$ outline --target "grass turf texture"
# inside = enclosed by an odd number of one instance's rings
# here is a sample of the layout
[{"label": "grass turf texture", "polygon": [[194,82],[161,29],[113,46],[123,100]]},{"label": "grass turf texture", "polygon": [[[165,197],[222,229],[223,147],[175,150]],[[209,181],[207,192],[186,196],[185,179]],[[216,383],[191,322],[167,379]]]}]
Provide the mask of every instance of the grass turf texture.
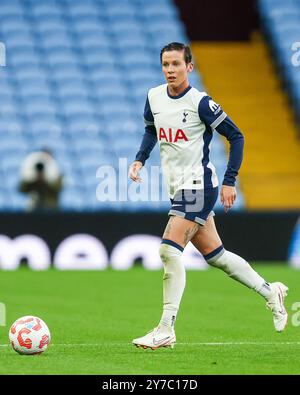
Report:
[{"label": "grass turf texture", "polygon": [[[274,331],[271,312],[266,310],[264,301],[259,295],[235,282],[216,269],[187,272],[187,285],[176,325],[177,343],[174,349],[143,350],[135,348],[131,343],[132,338],[142,336],[156,324],[160,318],[162,302],[162,271],[146,271],[140,267],[129,271],[77,272],[62,272],[51,270],[37,273],[24,268],[14,272],[0,272],[0,299],[7,307],[7,327],[0,327],[0,374],[213,374],[300,374],[300,326],[293,326],[291,305],[300,300],[300,272],[282,265],[256,265],[257,270],[269,281],[282,281],[291,288],[286,303],[289,314],[289,324],[285,332],[279,334]],[[19,356],[8,344],[8,329],[14,320],[25,315],[37,315],[49,325],[52,336],[52,341],[47,351],[40,356]]]}]

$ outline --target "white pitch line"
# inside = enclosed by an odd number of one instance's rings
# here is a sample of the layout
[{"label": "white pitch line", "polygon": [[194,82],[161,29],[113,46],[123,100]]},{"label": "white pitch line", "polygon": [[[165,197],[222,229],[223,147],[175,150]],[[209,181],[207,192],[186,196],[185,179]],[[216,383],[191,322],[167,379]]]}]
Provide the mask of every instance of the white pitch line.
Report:
[{"label": "white pitch line", "polygon": [[[194,346],[232,346],[255,345],[259,346],[282,345],[300,345],[300,342],[294,342],[201,342],[185,343],[179,342],[175,345]],[[124,343],[64,343],[66,344],[60,343],[53,343],[55,344],[50,343],[50,346],[67,347],[92,347],[115,346],[125,346],[132,345],[132,343],[122,342]],[[1,347],[7,347],[11,345],[7,344],[4,344],[0,346]]]},{"label": "white pitch line", "polygon": [[[220,346],[233,345],[231,346],[238,345],[260,345],[264,346],[273,345],[300,345],[300,342],[265,342],[267,343],[261,342],[207,342],[199,342],[193,343],[177,342],[176,345],[193,346]],[[123,342],[125,343],[112,343],[90,344],[53,344],[55,347],[55,345],[60,346],[81,346],[85,347],[85,346],[89,347],[96,346],[103,346],[107,345],[112,346],[123,346],[130,345],[133,343],[129,343]]]}]

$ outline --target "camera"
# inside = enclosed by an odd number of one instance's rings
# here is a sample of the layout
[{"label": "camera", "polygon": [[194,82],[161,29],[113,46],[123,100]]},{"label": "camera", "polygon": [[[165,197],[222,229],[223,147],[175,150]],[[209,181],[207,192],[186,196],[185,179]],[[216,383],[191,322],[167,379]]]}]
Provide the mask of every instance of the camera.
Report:
[{"label": "camera", "polygon": [[37,162],[35,165],[35,167],[36,171],[41,172],[43,172],[45,167],[44,163],[42,162]]}]

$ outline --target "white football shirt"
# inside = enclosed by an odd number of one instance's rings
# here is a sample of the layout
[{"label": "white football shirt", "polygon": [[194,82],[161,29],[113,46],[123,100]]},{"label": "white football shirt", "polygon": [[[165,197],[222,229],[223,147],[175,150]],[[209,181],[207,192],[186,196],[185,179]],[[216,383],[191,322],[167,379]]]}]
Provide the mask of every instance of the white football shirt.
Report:
[{"label": "white football shirt", "polygon": [[163,173],[167,186],[169,195],[172,199],[176,192],[181,189],[202,189],[218,186],[218,181],[215,168],[209,159],[210,146],[213,130],[225,119],[227,115],[221,108],[219,104],[215,103],[207,93],[201,92],[190,86],[181,94],[174,97],[169,95],[167,84],[164,84],[149,90],[144,115],[146,125],[154,125],[156,129],[157,137],[160,147],[160,153]]}]

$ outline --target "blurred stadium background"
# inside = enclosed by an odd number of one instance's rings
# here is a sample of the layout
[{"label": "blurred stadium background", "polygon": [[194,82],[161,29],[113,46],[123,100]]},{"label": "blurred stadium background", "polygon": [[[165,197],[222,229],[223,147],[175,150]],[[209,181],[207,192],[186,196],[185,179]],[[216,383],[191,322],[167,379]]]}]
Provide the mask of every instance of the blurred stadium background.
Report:
[{"label": "blurred stadium background", "polygon": [[[191,44],[196,67],[190,78],[191,84],[213,96],[243,131],[246,139],[245,156],[238,184],[238,199],[231,213],[225,216],[218,201],[216,220],[225,245],[251,260],[289,261],[300,268],[300,226],[298,221],[300,205],[300,0],[257,0],[213,2],[206,0],[0,0],[0,35],[1,49],[0,86],[0,172],[2,181],[0,187],[0,267],[13,270],[25,258],[33,268],[47,268],[54,259],[58,268],[61,262],[73,263],[66,268],[105,268],[110,255],[129,261],[140,257],[146,262],[160,259],[154,251],[166,221],[169,204],[166,198],[156,202],[119,199],[101,202],[95,195],[101,178],[96,177],[98,167],[110,165],[115,171],[116,188],[130,186],[126,171],[119,168],[119,158],[127,158],[127,164],[133,161],[143,134],[143,109],[148,88],[163,83],[159,59],[159,51],[167,42],[177,41]],[[28,198],[18,191],[21,163],[28,154],[45,146],[51,149],[64,175],[64,183],[58,211],[27,213]],[[221,180],[226,167],[228,146],[217,133],[213,140],[211,157]],[[159,165],[159,152],[156,146],[148,165]],[[160,196],[164,195],[162,182],[157,182]],[[149,192],[154,184],[149,180]]]}]

